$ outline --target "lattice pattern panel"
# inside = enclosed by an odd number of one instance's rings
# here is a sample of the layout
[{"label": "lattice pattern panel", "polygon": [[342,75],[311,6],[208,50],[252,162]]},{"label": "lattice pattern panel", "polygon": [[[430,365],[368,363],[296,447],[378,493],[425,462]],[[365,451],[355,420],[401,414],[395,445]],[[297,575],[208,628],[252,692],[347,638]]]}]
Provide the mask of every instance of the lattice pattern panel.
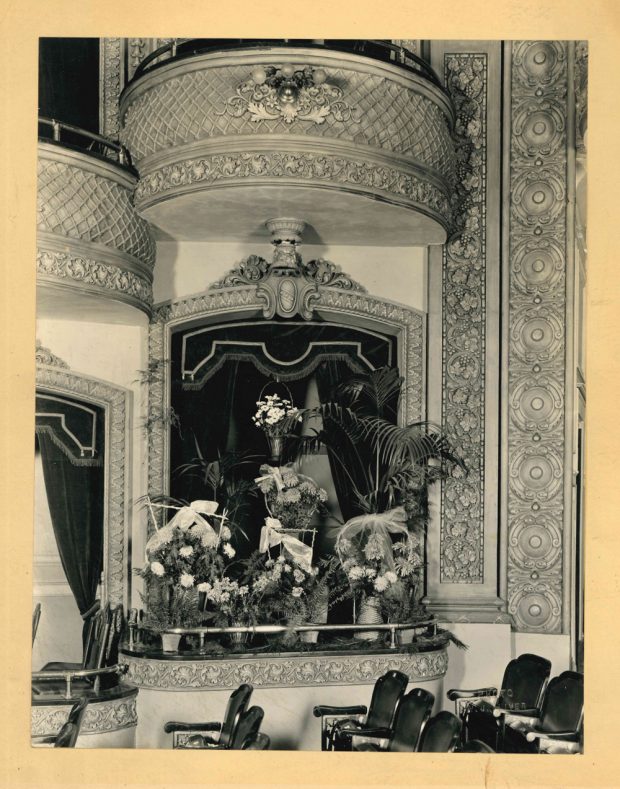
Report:
[{"label": "lattice pattern panel", "polygon": [[487,54],[459,53],[444,55],[445,80],[457,111],[455,138],[458,162],[456,191],[459,209],[455,222],[458,231],[444,248],[443,261],[442,422],[455,442],[455,448],[467,465],[468,473],[465,477],[458,468],[443,484],[441,498],[440,577],[442,583],[483,583],[484,512],[485,370],[486,254],[487,58]]},{"label": "lattice pattern panel", "polygon": [[347,106],[353,111],[353,118],[339,121],[332,112],[321,125],[297,120],[289,124],[282,119],[253,121],[248,112],[236,118],[228,109],[227,101],[235,96],[237,87],[249,78],[252,64],[208,68],[174,77],[142,93],[130,105],[123,116],[121,137],[137,165],[147,155],[198,140],[222,136],[267,134],[272,133],[319,136],[339,139],[403,154],[432,169],[448,181],[452,180],[454,169],[454,154],[447,117],[443,109],[426,96],[404,87],[399,83],[367,73],[343,69],[327,69],[328,82],[342,88]]},{"label": "lattice pattern panel", "polygon": [[564,462],[566,314],[567,180],[568,51],[566,43],[549,41],[523,42],[512,44],[510,186],[509,358],[508,363],[508,608],[520,630],[556,633],[562,630],[564,487]]},{"label": "lattice pattern panel", "polygon": [[153,268],[155,256],[155,245],[147,222],[138,215],[133,207],[131,191],[117,182],[82,168],[62,162],[40,157],[38,164],[38,203],[37,228],[41,230],[85,241],[102,243],[114,249],[123,251]]}]

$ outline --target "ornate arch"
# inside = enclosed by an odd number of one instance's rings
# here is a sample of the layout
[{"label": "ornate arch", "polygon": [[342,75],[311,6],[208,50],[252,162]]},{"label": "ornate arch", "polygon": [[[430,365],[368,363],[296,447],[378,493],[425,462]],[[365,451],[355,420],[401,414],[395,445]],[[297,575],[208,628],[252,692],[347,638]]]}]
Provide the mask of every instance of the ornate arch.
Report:
[{"label": "ornate arch", "polygon": [[97,379],[71,372],[65,362],[37,344],[36,361],[36,391],[61,394],[74,397],[102,408],[105,413],[105,468],[104,509],[104,599],[114,605],[127,603],[127,578],[125,570],[125,554],[126,536],[129,531],[129,516],[127,491],[129,468],[127,448],[131,392],[125,389]]},{"label": "ornate arch", "polygon": [[[149,333],[149,414],[148,418],[149,472],[149,491],[151,495],[168,492],[169,468],[168,452],[169,428],[171,418],[169,369],[170,341],[172,330],[184,324],[216,323],[221,320],[241,319],[264,314],[265,302],[260,285],[239,284],[228,287],[218,287],[195,296],[159,305],[154,310]],[[347,325],[378,330],[397,338],[399,369],[406,380],[400,418],[403,423],[420,420],[424,417],[426,316],[421,312],[387,300],[371,296],[352,286],[339,285],[318,285],[312,309],[318,317]]]}]

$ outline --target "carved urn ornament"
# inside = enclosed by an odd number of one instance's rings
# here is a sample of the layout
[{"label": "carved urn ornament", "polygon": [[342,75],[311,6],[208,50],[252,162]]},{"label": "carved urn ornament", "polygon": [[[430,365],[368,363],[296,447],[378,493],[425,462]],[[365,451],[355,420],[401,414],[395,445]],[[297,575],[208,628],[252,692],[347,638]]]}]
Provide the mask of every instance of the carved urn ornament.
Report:
[{"label": "carved urn ornament", "polygon": [[264,302],[263,315],[267,320],[277,315],[286,318],[300,315],[306,320],[312,320],[314,308],[320,297],[319,286],[327,286],[350,291],[364,292],[363,288],[344,273],[332,262],[321,258],[304,263],[298,250],[301,245],[306,223],[298,218],[285,217],[268,220],[265,225],[271,233],[274,250],[271,263],[258,255],[250,255],[225,277],[211,285],[209,289],[220,289],[246,285],[256,285],[256,295]]},{"label": "carved urn ornament", "polygon": [[291,64],[284,64],[280,66],[256,66],[250,74],[248,79],[237,87],[236,94],[228,99],[224,108],[220,114],[228,113],[234,117],[240,117],[247,113],[253,122],[283,120],[287,125],[296,120],[322,124],[331,113],[337,121],[352,121],[358,123],[361,119],[359,112],[351,108],[343,99],[343,92],[341,88],[327,82],[328,76],[324,69],[309,66],[297,67]]}]

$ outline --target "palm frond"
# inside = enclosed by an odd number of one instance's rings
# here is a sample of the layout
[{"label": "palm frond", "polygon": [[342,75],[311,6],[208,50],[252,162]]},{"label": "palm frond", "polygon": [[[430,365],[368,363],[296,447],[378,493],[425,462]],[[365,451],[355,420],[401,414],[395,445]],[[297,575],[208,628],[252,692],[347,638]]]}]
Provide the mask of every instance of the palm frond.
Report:
[{"label": "palm frond", "polygon": [[397,404],[401,396],[403,379],[395,368],[382,367],[367,373],[353,375],[345,382],[336,387],[334,391],[335,396],[343,401],[355,406],[361,415],[373,415],[384,416],[385,410],[389,404]]}]

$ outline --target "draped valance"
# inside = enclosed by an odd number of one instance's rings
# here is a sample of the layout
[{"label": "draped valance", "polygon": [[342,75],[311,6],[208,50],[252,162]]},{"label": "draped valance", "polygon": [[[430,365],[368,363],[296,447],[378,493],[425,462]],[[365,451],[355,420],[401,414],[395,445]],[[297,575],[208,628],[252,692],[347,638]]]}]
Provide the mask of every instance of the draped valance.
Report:
[{"label": "draped valance", "polygon": [[46,434],[69,460],[73,465],[96,466],[103,466],[104,432],[103,410],[94,406],[76,401],[62,395],[37,392],[36,397],[35,426],[37,435]]}]

